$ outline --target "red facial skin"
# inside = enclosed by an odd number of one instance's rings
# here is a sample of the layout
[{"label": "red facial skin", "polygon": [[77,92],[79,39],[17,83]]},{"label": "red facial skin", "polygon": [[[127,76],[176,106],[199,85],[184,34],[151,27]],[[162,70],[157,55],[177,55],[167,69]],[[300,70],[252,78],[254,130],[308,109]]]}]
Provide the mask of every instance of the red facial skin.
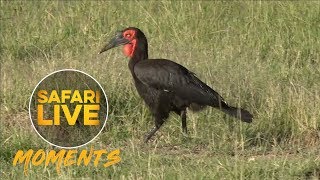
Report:
[{"label": "red facial skin", "polygon": [[128,30],[124,32],[123,33],[123,37],[129,40],[131,42],[123,46],[123,52],[126,56],[131,58],[132,57],[135,50],[137,40],[135,38],[135,33],[137,33],[133,30]]}]

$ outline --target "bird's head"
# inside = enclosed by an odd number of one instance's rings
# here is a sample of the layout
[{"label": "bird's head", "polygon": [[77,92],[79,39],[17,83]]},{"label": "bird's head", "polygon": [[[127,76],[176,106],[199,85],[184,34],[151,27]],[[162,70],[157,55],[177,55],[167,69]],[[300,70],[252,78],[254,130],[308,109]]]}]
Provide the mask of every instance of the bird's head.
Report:
[{"label": "bird's head", "polygon": [[[143,44],[144,40],[146,45],[146,38],[144,34],[140,29],[134,27],[130,27],[123,30],[119,31],[116,32],[115,37],[114,37],[103,47],[99,53],[99,54],[104,52],[115,47],[122,45],[124,45],[123,49],[123,53],[127,56],[131,58],[134,54],[136,49],[137,49],[138,41],[142,43]],[[148,50],[146,49],[145,49],[146,51]]]}]

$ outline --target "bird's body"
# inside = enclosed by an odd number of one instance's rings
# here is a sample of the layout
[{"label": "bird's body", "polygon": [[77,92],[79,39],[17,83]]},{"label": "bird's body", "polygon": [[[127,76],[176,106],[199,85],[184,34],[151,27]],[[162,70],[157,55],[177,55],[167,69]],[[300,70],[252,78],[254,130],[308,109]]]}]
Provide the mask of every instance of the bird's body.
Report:
[{"label": "bird's body", "polygon": [[152,109],[154,109],[161,104],[163,108],[155,111],[162,111],[162,109],[168,109],[163,111],[163,113],[167,111],[173,111],[179,114],[181,110],[184,110],[192,104],[197,104],[202,106],[209,105],[219,107],[218,99],[223,100],[218,94],[205,84],[198,79],[195,75],[184,67],[172,61],[164,59],[149,59],[147,60],[138,62],[131,71],[134,78],[136,88],[139,94],[145,101],[148,106]]},{"label": "bird's body", "polygon": [[120,44],[124,44],[124,54],[130,57],[129,64],[129,68],[133,77],[136,89],[151,111],[155,119],[155,127],[150,131],[145,140],[148,141],[164,122],[168,117],[170,112],[174,112],[181,116],[183,132],[187,133],[186,118],[186,109],[197,110],[204,108],[205,106],[209,106],[217,108],[230,115],[238,118],[245,122],[251,122],[253,117],[249,112],[243,109],[233,107],[228,105],[219,94],[196,77],[194,73],[181,65],[170,60],[162,59],[148,59],[148,46],[146,37],[138,28],[127,28],[116,35],[116,39],[112,40],[101,52],[107,50]]}]

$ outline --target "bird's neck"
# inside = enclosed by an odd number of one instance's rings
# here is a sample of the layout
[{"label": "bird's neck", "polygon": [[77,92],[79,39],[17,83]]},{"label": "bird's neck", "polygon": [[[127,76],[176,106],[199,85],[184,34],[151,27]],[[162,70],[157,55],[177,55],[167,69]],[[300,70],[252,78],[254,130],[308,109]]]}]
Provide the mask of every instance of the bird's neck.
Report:
[{"label": "bird's neck", "polygon": [[149,59],[148,58],[148,46],[147,41],[146,39],[142,39],[135,42],[137,43],[133,46],[134,48],[130,57],[129,63],[129,67],[132,73],[134,66],[140,61]]}]

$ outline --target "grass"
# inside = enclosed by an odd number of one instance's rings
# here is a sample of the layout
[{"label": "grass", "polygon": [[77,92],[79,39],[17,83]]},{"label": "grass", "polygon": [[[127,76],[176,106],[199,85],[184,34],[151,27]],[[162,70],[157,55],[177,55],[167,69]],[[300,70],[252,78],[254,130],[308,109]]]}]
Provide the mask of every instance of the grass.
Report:
[{"label": "grass", "polygon": [[[109,168],[97,168],[93,166],[64,168],[61,175],[56,174],[53,167],[32,167],[29,172],[29,179],[50,178],[77,178],[81,177],[123,179],[288,179],[320,178],[319,138],[320,134],[320,56],[320,2],[281,2],[256,1],[242,2],[224,2],[188,1],[166,2],[146,1],[100,2],[96,1],[46,2],[1,1],[1,29],[0,40],[1,68],[1,109],[0,134],[1,149],[0,153],[1,177],[8,179],[19,179],[23,177],[23,166],[12,167],[12,159],[17,149],[52,149],[33,130],[27,113],[29,98],[35,85],[46,75],[55,70],[66,68],[74,68],[87,72],[98,80],[106,91],[110,105],[109,118],[106,130],[92,143],[96,148],[121,149],[122,162]],[[142,138],[152,125],[152,118],[136,92],[127,66],[128,60],[121,53],[119,48],[97,56],[98,51],[115,32],[130,26],[136,26],[144,31],[149,40],[149,57],[154,58],[160,57],[174,60],[197,74],[200,78],[217,91],[231,104],[243,107],[251,111],[255,117],[253,124],[245,124],[225,116],[221,112],[210,108],[198,113],[189,112],[188,117],[189,137],[184,137],[180,131],[180,120],[176,115],[172,115],[150,144],[142,144]]]}]

